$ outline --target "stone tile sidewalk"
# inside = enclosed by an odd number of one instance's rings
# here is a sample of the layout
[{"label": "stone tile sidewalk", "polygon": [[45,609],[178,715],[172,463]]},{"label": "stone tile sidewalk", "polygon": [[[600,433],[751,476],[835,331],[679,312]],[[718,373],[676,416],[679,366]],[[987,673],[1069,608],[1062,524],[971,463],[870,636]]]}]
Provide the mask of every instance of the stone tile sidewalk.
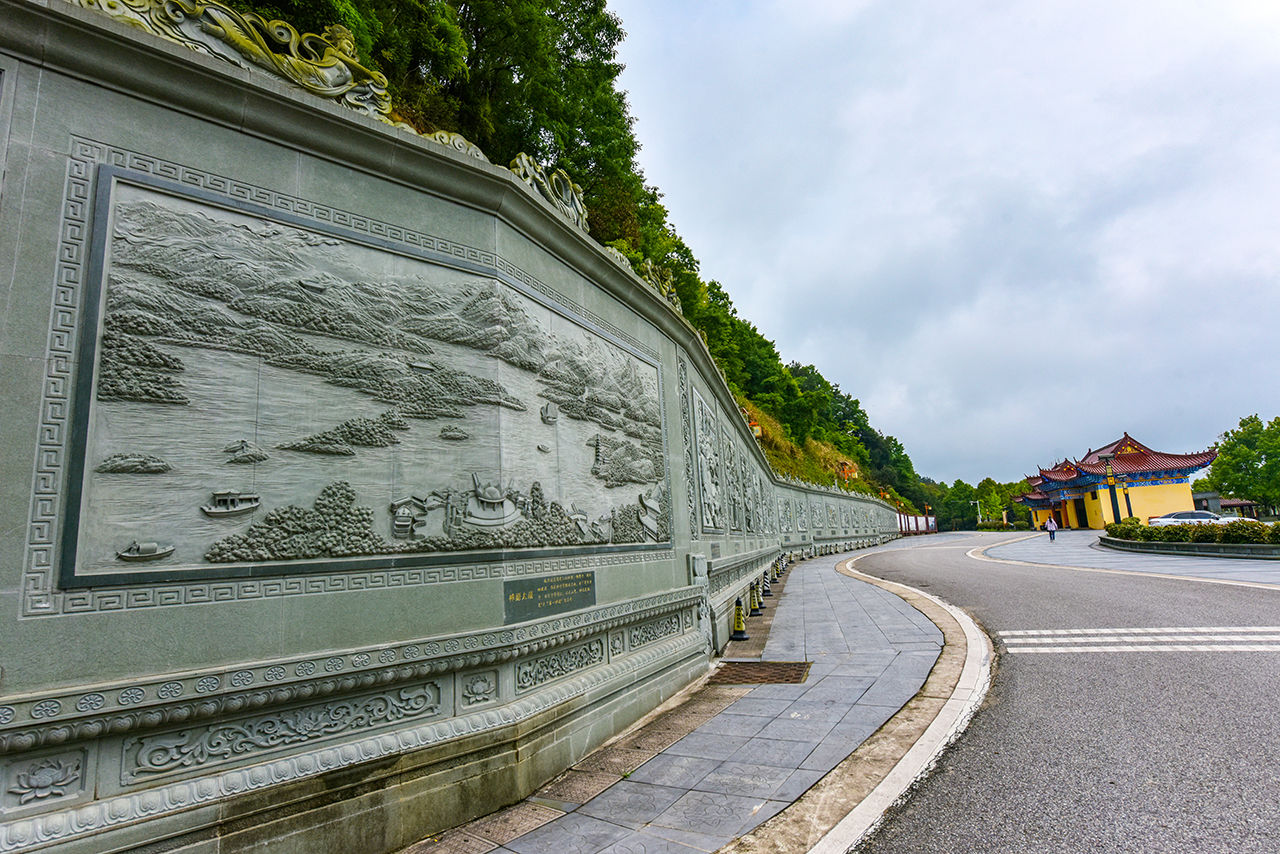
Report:
[{"label": "stone tile sidewalk", "polygon": [[815,558],[792,566],[766,602],[768,619],[754,618],[747,625],[753,640],[729,646],[725,658],[812,662],[805,681],[799,684],[705,684],[678,704],[594,753],[520,804],[411,846],[401,854],[515,854],[626,852],[652,854],[716,851],[788,807],[872,735],[921,689],[940,653],[944,636],[930,620],[895,594],[834,571],[847,554]]}]

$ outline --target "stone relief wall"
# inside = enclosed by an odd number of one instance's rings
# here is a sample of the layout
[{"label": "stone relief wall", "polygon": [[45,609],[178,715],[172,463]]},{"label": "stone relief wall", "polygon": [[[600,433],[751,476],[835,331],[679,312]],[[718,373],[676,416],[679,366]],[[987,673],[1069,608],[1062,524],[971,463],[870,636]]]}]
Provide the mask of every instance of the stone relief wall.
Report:
[{"label": "stone relief wall", "polygon": [[77,437],[83,470],[78,525],[65,538],[63,579],[93,576],[139,565],[180,569],[502,548],[666,542],[670,539],[665,448],[657,366],[501,281],[360,242],[320,223],[304,229],[246,207],[221,207],[113,173],[108,207],[96,213],[104,259],[97,297],[101,312],[99,327],[82,333],[82,362],[93,356],[96,378]]},{"label": "stone relief wall", "polygon": [[[579,734],[639,715],[703,670],[719,609],[778,557],[774,534],[806,528],[811,487],[780,482],[767,470],[704,351],[676,313],[667,284],[611,280],[631,272],[584,241],[576,189],[528,161],[501,172],[457,139],[434,138],[420,150],[384,125],[365,122],[343,155],[246,125],[281,91],[200,69],[204,92],[244,104],[239,130],[200,118],[203,101],[170,104],[156,90],[166,75],[98,63],[87,49],[75,77],[15,48],[0,26],[0,63],[31,65],[22,99],[12,97],[17,76],[0,67],[0,105],[20,103],[28,136],[11,148],[4,123],[0,198],[22,213],[23,228],[0,236],[26,269],[49,274],[11,283],[14,297],[38,308],[13,329],[21,359],[0,351],[7,372],[20,361],[31,429],[4,470],[31,487],[30,501],[4,509],[7,529],[27,532],[4,551],[16,605],[0,622],[5,684],[0,706],[0,851],[58,844],[113,830],[355,766],[375,769],[443,742],[524,727],[574,706]],[[458,605],[499,597],[514,580],[553,584],[567,575],[590,576],[591,602],[495,617],[477,607],[443,627]],[[101,34],[57,5],[0,0],[0,16],[37,16],[42,26],[12,29],[119,53],[146,37],[133,31]],[[224,59],[201,25],[217,4],[76,1],[127,20],[191,14],[180,30]],[[450,238],[367,216],[388,191],[453,227]],[[444,170],[429,178],[384,175],[380,166],[350,165],[368,146]],[[296,171],[247,182],[249,149],[296,163]],[[869,535],[881,509],[861,499],[821,498],[864,514]],[[52,638],[84,659],[43,662],[25,649],[52,649]],[[185,125],[180,129],[133,128],[136,113]],[[336,32],[310,44],[354,59]],[[703,557],[703,577],[684,587],[686,556]],[[68,91],[103,110],[63,111]],[[351,211],[321,201],[340,183]],[[276,62],[235,48],[249,69]],[[603,712],[576,697],[619,698]],[[671,460],[686,480],[673,498]],[[673,370],[679,394],[663,396]]]}]

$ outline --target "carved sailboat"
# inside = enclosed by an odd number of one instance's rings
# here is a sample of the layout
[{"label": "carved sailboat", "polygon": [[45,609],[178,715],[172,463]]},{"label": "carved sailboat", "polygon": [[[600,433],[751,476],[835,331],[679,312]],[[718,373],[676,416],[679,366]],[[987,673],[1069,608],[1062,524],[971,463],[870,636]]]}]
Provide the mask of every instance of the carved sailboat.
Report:
[{"label": "carved sailboat", "polygon": [[202,505],[200,509],[208,516],[215,518],[234,516],[250,513],[257,509],[261,503],[259,495],[243,493],[233,490],[220,490],[212,493],[210,504]]},{"label": "carved sailboat", "polygon": [[175,549],[175,545],[162,546],[155,542],[148,542],[140,543],[136,540],[124,549],[117,552],[117,558],[124,561],[135,562],[157,560],[165,557],[173,553]]},{"label": "carved sailboat", "polygon": [[557,423],[559,408],[555,402],[548,402],[541,407],[541,419],[544,424],[551,425]]}]

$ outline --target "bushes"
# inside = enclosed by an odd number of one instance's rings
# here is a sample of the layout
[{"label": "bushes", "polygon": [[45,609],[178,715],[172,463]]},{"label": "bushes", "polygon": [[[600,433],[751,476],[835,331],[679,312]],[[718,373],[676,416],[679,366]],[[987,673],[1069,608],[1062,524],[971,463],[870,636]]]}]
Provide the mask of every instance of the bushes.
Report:
[{"label": "bushes", "polygon": [[[1017,529],[1015,524],[1008,524],[998,521],[985,521],[977,524],[976,529],[980,531],[1007,531]],[[1029,526],[1024,522],[1022,530],[1026,530]]]},{"label": "bushes", "polygon": [[1268,527],[1256,521],[1233,521],[1221,527],[1221,533],[1220,542],[1236,544],[1251,543],[1266,543],[1268,539]]},{"label": "bushes", "polygon": [[1191,526],[1195,529],[1191,533],[1191,542],[1198,543],[1215,543],[1219,541],[1221,530],[1220,526],[1211,524]]},{"label": "bushes", "polygon": [[1129,517],[1118,523],[1111,523],[1106,526],[1107,535],[1119,539],[1136,540],[1144,539],[1144,531],[1149,530],[1135,517]]},{"label": "bushes", "polygon": [[1155,527],[1144,525],[1137,519],[1131,517],[1119,523],[1111,523],[1106,526],[1106,533],[1111,538],[1150,542],[1178,542],[1242,544],[1280,544],[1280,522],[1270,525],[1250,520],[1233,521],[1225,525],[1213,524],[1189,524]]},{"label": "bushes", "polygon": [[[1026,521],[1016,521],[1012,524],[1015,531],[1025,531],[1030,530],[1030,523]],[[1279,537],[1280,535],[1280,523],[1277,523],[1276,529]]]},{"label": "bushes", "polygon": [[1198,527],[1193,525],[1174,525],[1170,526],[1160,527],[1152,529],[1159,532],[1158,540],[1165,542],[1190,542],[1193,528]]}]

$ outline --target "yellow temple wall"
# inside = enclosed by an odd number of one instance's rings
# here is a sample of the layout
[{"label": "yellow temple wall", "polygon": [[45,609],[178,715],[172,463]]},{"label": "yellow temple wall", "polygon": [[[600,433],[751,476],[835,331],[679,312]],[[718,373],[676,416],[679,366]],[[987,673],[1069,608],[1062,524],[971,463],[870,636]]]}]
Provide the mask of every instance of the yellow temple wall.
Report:
[{"label": "yellow temple wall", "polygon": [[[1133,508],[1133,515],[1145,523],[1149,517],[1163,515],[1170,512],[1194,509],[1192,493],[1189,482],[1165,485],[1131,488],[1129,492]],[[1118,493],[1122,516],[1124,512],[1123,495]]]}]

